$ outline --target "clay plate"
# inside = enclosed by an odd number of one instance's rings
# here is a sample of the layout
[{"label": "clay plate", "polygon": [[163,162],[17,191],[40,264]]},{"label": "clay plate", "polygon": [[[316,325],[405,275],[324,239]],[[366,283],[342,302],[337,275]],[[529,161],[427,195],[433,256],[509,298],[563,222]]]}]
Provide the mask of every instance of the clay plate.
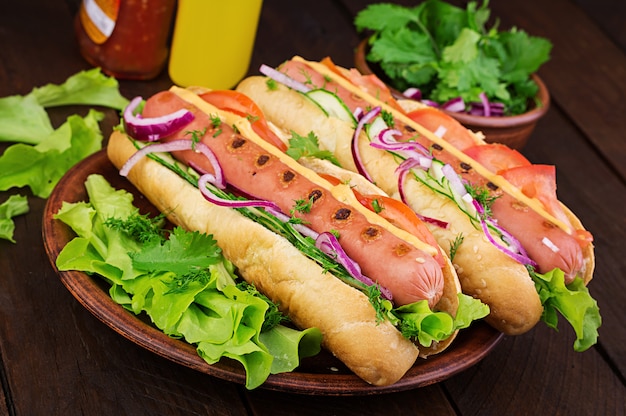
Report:
[{"label": "clay plate", "polygon": [[[63,283],[76,299],[95,316],[118,333],[135,343],[148,350],[179,364],[222,379],[241,384],[245,384],[245,373],[239,363],[225,358],[216,364],[210,366],[198,356],[194,347],[186,342],[169,337],[155,327],[145,317],[133,315],[109,298],[107,285],[103,279],[77,271],[57,271],[55,261],[60,251],[74,236],[70,228],[53,217],[64,202],[87,201],[84,183],[88,175],[95,173],[103,175],[115,188],[127,190],[135,195],[134,203],[144,212],[156,213],[155,208],[124,178],[119,175],[116,169],[109,161],[104,150],[83,160],[69,171],[59,183],[47,201],[43,219],[43,240],[50,261]],[[484,358],[500,341],[502,334],[482,322],[477,322],[472,327],[461,332],[450,348],[440,355],[418,360],[402,379],[391,386],[379,387],[371,386],[360,379],[329,353],[324,351],[314,357],[305,359],[295,372],[271,375],[261,388],[280,391],[313,395],[369,395],[401,391],[429,385],[446,379],[474,365]]]}]

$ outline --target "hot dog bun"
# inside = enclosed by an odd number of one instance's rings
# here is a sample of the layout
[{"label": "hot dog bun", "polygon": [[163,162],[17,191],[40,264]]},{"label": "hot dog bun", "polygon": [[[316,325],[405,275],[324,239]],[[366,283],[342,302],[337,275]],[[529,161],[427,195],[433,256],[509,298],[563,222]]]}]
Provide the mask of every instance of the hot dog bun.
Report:
[{"label": "hot dog bun", "polygon": [[[197,189],[160,164],[148,158],[143,158],[130,172],[128,178],[161,212],[167,213],[170,221],[187,229],[212,234],[228,259],[236,265],[240,274],[279,305],[300,328],[317,327],[323,332],[323,345],[366,382],[379,386],[392,384],[399,380],[414,363],[419,352],[415,345],[403,337],[388,321],[377,322],[374,310],[365,295],[341,282],[305,256],[284,239],[229,208],[214,205],[206,201]],[[110,138],[107,150],[110,159],[119,169],[136,152],[136,148],[123,133],[114,132]]]}]

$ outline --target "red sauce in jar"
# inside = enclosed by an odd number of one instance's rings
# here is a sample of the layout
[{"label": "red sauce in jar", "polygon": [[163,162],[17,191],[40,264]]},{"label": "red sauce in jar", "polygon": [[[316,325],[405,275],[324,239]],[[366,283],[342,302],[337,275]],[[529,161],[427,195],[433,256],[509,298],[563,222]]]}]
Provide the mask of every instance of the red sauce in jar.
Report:
[{"label": "red sauce in jar", "polygon": [[168,53],[168,42],[173,14],[176,0],[83,0],[75,21],[75,30],[81,54],[91,64],[102,68],[103,72],[116,78],[133,79],[150,79],[156,77],[164,68]]}]

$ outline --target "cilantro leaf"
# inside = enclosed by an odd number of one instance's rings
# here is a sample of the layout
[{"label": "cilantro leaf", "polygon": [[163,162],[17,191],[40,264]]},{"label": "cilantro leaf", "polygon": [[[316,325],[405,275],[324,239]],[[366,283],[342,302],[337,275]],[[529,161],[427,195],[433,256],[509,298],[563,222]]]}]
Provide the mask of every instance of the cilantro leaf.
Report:
[{"label": "cilantro leaf", "polygon": [[292,137],[289,140],[289,146],[286,152],[289,156],[296,160],[302,157],[315,157],[315,158],[328,160],[334,164],[340,166],[339,162],[334,156],[332,152],[320,149],[318,139],[312,131],[306,136],[302,136],[291,130]]},{"label": "cilantro leaf", "polygon": [[513,28],[507,31],[499,31],[496,24],[491,28],[485,27],[491,13],[486,0],[479,6],[476,1],[469,1],[465,9],[438,0],[426,0],[414,8],[388,4],[373,4],[360,11],[353,22],[358,31],[370,31],[369,49],[366,60],[379,66],[390,85],[401,91],[410,87],[419,87],[424,97],[440,103],[460,96],[467,103],[480,101],[479,95],[484,92],[490,101],[501,102],[505,105],[505,113],[513,115],[525,112],[539,88],[530,77],[549,57],[552,45],[547,39],[530,36],[523,31]]},{"label": "cilantro leaf", "polygon": [[[361,31],[367,29],[382,31],[386,29],[394,30],[402,28],[410,22],[417,22],[418,18],[412,10],[398,5],[386,3],[380,3],[378,4],[373,4],[369,6],[357,15],[354,22],[356,26],[357,30]],[[381,16],[386,16],[382,20]]]},{"label": "cilantro leaf", "polygon": [[195,232],[189,232],[180,227],[175,227],[167,240],[162,244],[158,241],[151,240],[150,244],[145,245],[141,251],[132,255],[133,266],[141,270],[158,271],[169,271],[180,276],[207,268],[221,260],[221,251],[212,236]]}]

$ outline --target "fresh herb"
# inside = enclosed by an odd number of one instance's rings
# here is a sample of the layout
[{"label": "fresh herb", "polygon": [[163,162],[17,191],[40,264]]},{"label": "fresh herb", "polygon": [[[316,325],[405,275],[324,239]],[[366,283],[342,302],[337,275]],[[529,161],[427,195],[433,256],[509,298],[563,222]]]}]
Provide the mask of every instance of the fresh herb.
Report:
[{"label": "fresh herb", "polygon": [[384,208],[378,198],[375,198],[372,202],[372,207],[375,213],[379,214]]},{"label": "fresh herb", "polygon": [[394,115],[390,112],[384,109],[381,113],[382,118],[386,125],[390,128],[394,128],[395,124],[395,119]]},{"label": "fresh herb", "polygon": [[548,61],[552,45],[547,39],[530,36],[525,32],[516,28],[499,32],[497,21],[491,29],[486,26],[490,16],[487,0],[479,7],[476,1],[470,1],[465,10],[440,0],[427,0],[414,7],[405,7],[388,3],[373,4],[359,12],[354,22],[358,31],[371,31],[370,48],[366,59],[380,66],[392,86],[402,91],[409,87],[419,87],[424,97],[439,103],[461,96],[466,103],[480,101],[479,94],[483,91],[491,101],[504,102],[506,114],[512,115],[526,112],[530,99],[536,95],[538,87],[529,77],[544,63]]},{"label": "fresh herb", "polygon": [[459,233],[456,237],[454,241],[450,242],[450,250],[449,255],[451,263],[452,262],[460,246],[463,242],[464,241],[464,237],[462,233]]},{"label": "fresh herb", "polygon": [[302,136],[291,130],[292,137],[289,140],[288,144],[289,144],[288,148],[286,152],[289,156],[296,160],[300,159],[302,157],[314,157],[319,159],[328,160],[335,165],[340,166],[339,162],[335,157],[332,152],[325,150],[320,150],[319,143],[317,136],[312,131],[306,136]]},{"label": "fresh herb", "polygon": [[292,216],[295,212],[304,213],[309,213],[312,207],[314,201],[313,197],[312,197],[307,200],[303,199],[299,199],[295,201],[294,207],[293,207],[290,212]]},{"label": "fresh herb", "polygon": [[491,208],[493,204],[498,198],[498,196],[493,195],[487,187],[473,186],[467,183],[466,182],[465,187],[468,192],[483,208],[485,217],[491,217],[492,215]]},{"label": "fresh herb", "polygon": [[211,122],[211,126],[214,128],[219,128],[222,122],[220,117],[218,117],[220,116],[216,114],[214,115],[210,115]]},{"label": "fresh herb", "polygon": [[186,131],[185,135],[189,135],[191,136],[192,146],[192,150],[195,150],[195,144],[199,143],[205,134],[207,130],[206,126],[203,130],[200,130]]},{"label": "fresh herb", "polygon": [[152,218],[147,214],[142,215],[138,213],[135,213],[124,219],[112,217],[105,220],[105,225],[114,229],[119,230],[125,233],[130,237],[142,243],[147,243],[153,241],[162,242],[166,236],[163,227],[165,215],[161,214]]},{"label": "fresh herb", "polygon": [[278,84],[274,79],[270,78],[269,77],[266,81],[266,84],[268,88],[268,90],[273,91],[277,90],[278,88]]},{"label": "fresh herb", "polygon": [[207,268],[221,260],[221,251],[212,236],[195,232],[189,232],[176,226],[165,241],[150,240],[139,253],[135,253],[132,257],[134,267],[141,270],[156,271],[168,271],[180,276]]}]

